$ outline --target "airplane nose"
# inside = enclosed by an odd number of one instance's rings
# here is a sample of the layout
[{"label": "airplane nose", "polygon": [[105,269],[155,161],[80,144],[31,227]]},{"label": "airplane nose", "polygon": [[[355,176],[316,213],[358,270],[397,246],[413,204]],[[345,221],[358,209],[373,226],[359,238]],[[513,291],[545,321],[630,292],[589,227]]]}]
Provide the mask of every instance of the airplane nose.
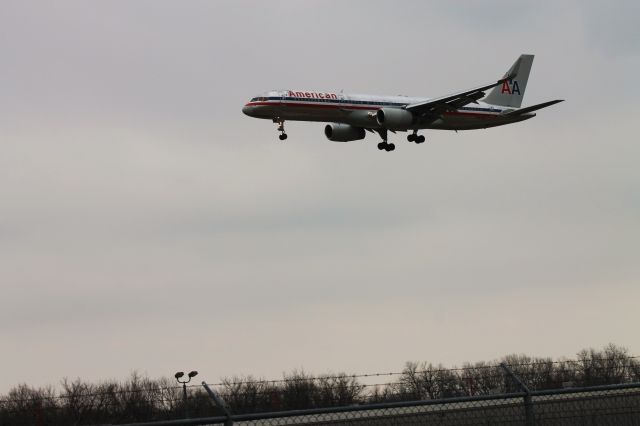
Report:
[{"label": "airplane nose", "polygon": [[246,105],[242,108],[242,112],[246,115],[251,116],[254,109],[254,107],[252,106]]}]

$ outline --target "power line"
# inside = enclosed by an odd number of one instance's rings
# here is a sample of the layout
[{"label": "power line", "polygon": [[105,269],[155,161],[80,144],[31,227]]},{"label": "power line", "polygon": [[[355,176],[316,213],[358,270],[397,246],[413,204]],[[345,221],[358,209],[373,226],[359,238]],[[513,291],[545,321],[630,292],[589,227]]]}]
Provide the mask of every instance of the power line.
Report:
[{"label": "power line", "polygon": [[[376,373],[360,374],[308,377],[290,378],[270,380],[249,380],[230,382],[223,381],[223,382],[212,384],[214,386],[228,386],[248,384],[272,384],[305,381],[312,381],[348,378],[354,379],[374,377],[395,376],[407,374],[407,370],[400,372]],[[478,370],[485,370],[494,369],[502,371],[499,364],[490,364],[492,365],[468,366],[462,367],[422,369],[414,371],[415,374]],[[525,363],[507,364],[510,367],[532,366],[539,365],[570,363],[582,363],[582,360],[561,360],[557,361],[538,361]],[[592,360],[603,361],[626,360],[634,360],[640,358],[640,356],[633,356],[621,358],[592,358]],[[199,387],[199,385],[190,385],[190,387]]]}]

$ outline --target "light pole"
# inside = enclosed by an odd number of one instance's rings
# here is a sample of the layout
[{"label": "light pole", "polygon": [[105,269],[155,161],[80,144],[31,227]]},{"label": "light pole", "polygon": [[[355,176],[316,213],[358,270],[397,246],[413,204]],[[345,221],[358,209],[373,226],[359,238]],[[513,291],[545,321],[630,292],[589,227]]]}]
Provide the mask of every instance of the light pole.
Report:
[{"label": "light pole", "polygon": [[178,382],[179,383],[183,384],[183,398],[185,414],[185,418],[189,418],[187,400],[187,395],[186,384],[190,382],[192,378],[196,376],[199,373],[196,371],[192,371],[188,373],[188,380],[180,380],[184,375],[186,373],[182,372],[176,372],[174,376]]}]

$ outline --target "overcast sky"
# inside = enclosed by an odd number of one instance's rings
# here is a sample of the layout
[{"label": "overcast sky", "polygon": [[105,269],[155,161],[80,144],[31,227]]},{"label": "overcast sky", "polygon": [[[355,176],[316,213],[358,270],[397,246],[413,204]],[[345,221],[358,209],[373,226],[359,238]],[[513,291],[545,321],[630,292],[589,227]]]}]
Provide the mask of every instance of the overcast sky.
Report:
[{"label": "overcast sky", "polygon": [[[204,380],[249,373],[273,379],[301,366],[311,373],[398,371],[408,359],[452,365],[494,359],[510,353],[572,357],[579,349],[617,343],[640,355],[640,178],[638,133],[640,50],[640,2],[386,1],[2,1],[0,6],[0,393],[19,383],[56,384],[63,377],[96,380],[127,377],[133,369],[157,377],[197,368]],[[426,131],[427,144],[408,144],[402,135],[391,137],[398,147],[392,154],[376,150],[377,137],[345,144],[326,141],[321,123],[287,123],[288,141],[280,143],[273,123],[244,116],[240,109],[251,96],[274,88],[435,97],[500,78],[521,52],[536,55],[523,106],[560,98],[568,101],[541,111],[535,119],[501,128],[463,132]]]}]

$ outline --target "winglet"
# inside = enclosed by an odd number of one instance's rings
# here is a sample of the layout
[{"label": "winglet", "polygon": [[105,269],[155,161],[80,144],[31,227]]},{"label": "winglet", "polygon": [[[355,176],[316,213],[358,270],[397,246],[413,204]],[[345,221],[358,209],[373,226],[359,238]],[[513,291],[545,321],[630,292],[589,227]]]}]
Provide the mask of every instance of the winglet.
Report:
[{"label": "winglet", "polygon": [[501,80],[502,81],[513,79],[518,75],[519,67],[520,69],[520,64],[524,55],[521,55],[512,66],[505,74]]}]

